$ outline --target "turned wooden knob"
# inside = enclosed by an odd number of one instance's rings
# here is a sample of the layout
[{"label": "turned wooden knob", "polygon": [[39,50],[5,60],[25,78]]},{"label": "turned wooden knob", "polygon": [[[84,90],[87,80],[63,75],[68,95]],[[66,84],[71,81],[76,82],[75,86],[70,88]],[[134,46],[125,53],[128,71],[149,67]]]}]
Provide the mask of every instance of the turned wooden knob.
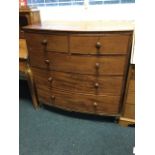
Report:
[{"label": "turned wooden knob", "polygon": [[50,82],[54,79],[51,77],[49,77],[48,80]]},{"label": "turned wooden knob", "polygon": [[100,65],[101,64],[97,63],[95,65],[96,69],[99,69]]},{"label": "turned wooden knob", "polygon": [[46,59],[45,62],[47,64],[51,63],[50,62],[50,60]]},{"label": "turned wooden knob", "polygon": [[94,102],[93,105],[95,107],[99,106],[98,105],[97,102]]},{"label": "turned wooden knob", "polygon": [[101,48],[101,43],[99,42],[96,43],[96,47],[97,49]]},{"label": "turned wooden knob", "polygon": [[51,97],[52,100],[55,100],[55,96],[53,94]]},{"label": "turned wooden knob", "polygon": [[47,44],[47,40],[45,39],[41,42],[43,43],[41,44],[46,46]]},{"label": "turned wooden knob", "polygon": [[96,82],[94,85],[96,89],[97,88],[99,87],[99,83]]}]

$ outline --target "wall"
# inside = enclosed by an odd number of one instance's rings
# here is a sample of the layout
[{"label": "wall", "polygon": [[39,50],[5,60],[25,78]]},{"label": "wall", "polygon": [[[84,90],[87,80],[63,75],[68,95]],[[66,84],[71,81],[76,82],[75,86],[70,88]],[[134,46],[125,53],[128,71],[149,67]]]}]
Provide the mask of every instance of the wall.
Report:
[{"label": "wall", "polygon": [[[133,3],[129,4],[118,4],[112,5],[94,6],[84,6],[60,7],[42,7],[38,8],[40,11],[41,16],[41,20],[42,22],[66,21],[89,21],[108,20],[121,20],[134,21],[135,19],[135,4]],[[135,50],[132,51],[131,59],[131,63],[135,64],[135,58],[134,56]]]}]

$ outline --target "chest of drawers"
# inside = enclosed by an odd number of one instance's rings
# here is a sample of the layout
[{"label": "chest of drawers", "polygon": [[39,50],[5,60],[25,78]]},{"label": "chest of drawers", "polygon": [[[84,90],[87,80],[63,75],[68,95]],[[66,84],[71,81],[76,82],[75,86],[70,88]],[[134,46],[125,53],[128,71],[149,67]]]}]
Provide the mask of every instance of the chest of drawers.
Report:
[{"label": "chest of drawers", "polygon": [[130,60],[133,31],[85,31],[83,30],[73,31],[65,29],[65,30],[60,29],[60,30],[47,29],[43,27],[29,27],[31,26],[25,28],[25,35],[28,47],[30,65],[33,75],[39,102],[67,110],[72,111],[88,113],[100,115],[105,115],[116,116],[121,114],[124,92],[126,83],[126,79],[128,72],[128,68]]}]

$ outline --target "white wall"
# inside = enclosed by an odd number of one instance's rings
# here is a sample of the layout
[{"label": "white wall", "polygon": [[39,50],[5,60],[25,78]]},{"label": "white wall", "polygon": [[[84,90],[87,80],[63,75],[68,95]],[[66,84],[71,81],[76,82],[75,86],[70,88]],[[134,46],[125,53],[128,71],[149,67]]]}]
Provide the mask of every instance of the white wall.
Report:
[{"label": "white wall", "polygon": [[[41,21],[43,22],[65,21],[86,21],[105,20],[130,20],[134,21],[135,19],[135,4],[131,4],[116,4],[112,5],[94,6],[88,6],[88,8],[84,7],[86,6],[82,6],[56,7],[42,7],[38,8],[40,11],[41,17]],[[135,59],[134,55],[135,51],[136,50],[132,51],[131,59],[131,63],[135,64]]]},{"label": "white wall", "polygon": [[41,13],[41,17],[42,21],[55,20],[113,20],[134,20],[135,18],[135,4],[131,3],[132,4],[117,4],[97,6],[88,6],[87,10],[85,7],[86,6],[76,6],[58,7],[40,7],[39,9]]}]

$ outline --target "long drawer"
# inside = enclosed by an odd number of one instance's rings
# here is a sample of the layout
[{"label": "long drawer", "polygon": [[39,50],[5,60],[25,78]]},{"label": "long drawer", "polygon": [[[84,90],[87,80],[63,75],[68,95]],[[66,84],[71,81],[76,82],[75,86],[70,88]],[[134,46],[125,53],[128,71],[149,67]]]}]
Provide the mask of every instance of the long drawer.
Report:
[{"label": "long drawer", "polygon": [[47,81],[48,77],[48,72],[44,70],[38,71],[37,72],[35,68],[31,68],[33,75],[35,85],[37,92],[37,93],[39,100],[43,101],[44,102],[50,102],[50,84],[48,80]]},{"label": "long drawer", "polygon": [[53,52],[48,52],[45,54],[42,52],[38,50],[38,51],[31,52],[30,57],[30,62],[31,66],[42,68],[49,68],[47,69],[58,71],[75,73],[84,74],[97,75],[95,74],[102,75],[124,75],[124,73],[126,62],[126,57],[124,56],[99,56],[101,57],[95,56],[89,56],[83,55],[85,56],[77,55],[71,55]]},{"label": "long drawer", "polygon": [[53,79],[52,84],[52,88],[55,89],[68,91],[75,92],[79,92],[87,94],[95,94],[100,95],[107,94],[120,95],[122,90],[123,81],[123,77],[121,76],[116,76],[118,77],[112,76],[101,76],[97,77],[90,75],[85,75],[64,73],[62,72],[57,72],[53,71],[52,73],[51,71],[51,76]]},{"label": "long drawer", "polygon": [[121,95],[122,88],[123,82],[123,77],[121,76],[100,76],[98,77],[90,75],[83,75],[70,73],[66,73],[53,71],[48,71],[32,67],[33,74],[35,75],[35,81],[37,85],[40,85],[37,87],[49,87],[52,89],[61,90],[69,92],[81,93],[90,94],[102,95],[105,94],[117,95]]},{"label": "long drawer", "polygon": [[129,46],[129,41],[131,37],[131,35],[130,33],[124,34],[112,34],[108,33],[110,34],[96,34],[92,35],[86,34],[74,34],[70,36],[70,52],[72,53],[89,54],[126,54],[128,50]]},{"label": "long drawer", "polygon": [[34,67],[47,68],[48,68],[48,65],[47,65],[45,60],[47,59],[47,53],[46,53],[41,49],[31,49],[29,53],[29,55],[30,65]]},{"label": "long drawer", "polygon": [[37,87],[37,95],[40,102],[50,104],[51,103],[51,99],[50,92],[40,87]]},{"label": "long drawer", "polygon": [[74,93],[68,93],[60,91],[51,91],[51,101],[50,103],[46,103],[64,109],[71,111],[84,112],[86,112],[96,114],[100,114],[117,115],[119,112],[119,108],[120,96],[102,96],[90,95]]},{"label": "long drawer", "polygon": [[49,84],[48,77],[49,75],[47,71],[46,70],[42,70],[32,67],[31,69],[32,71],[34,80],[37,85],[37,86],[42,87],[48,88]]},{"label": "long drawer", "polygon": [[62,108],[67,110],[81,112],[86,112],[90,113],[99,114],[117,115],[119,111],[120,95],[105,95],[87,94],[74,92],[70,90],[70,93],[69,91],[61,90],[62,89],[59,90],[55,88],[50,86],[48,79],[46,81],[46,77],[48,77],[48,74],[43,71],[45,73],[39,74],[41,72],[37,72],[35,68],[32,68],[33,73],[35,76],[34,75],[35,81],[35,85],[37,89],[37,93],[39,101],[43,102],[43,103],[51,105]]}]

